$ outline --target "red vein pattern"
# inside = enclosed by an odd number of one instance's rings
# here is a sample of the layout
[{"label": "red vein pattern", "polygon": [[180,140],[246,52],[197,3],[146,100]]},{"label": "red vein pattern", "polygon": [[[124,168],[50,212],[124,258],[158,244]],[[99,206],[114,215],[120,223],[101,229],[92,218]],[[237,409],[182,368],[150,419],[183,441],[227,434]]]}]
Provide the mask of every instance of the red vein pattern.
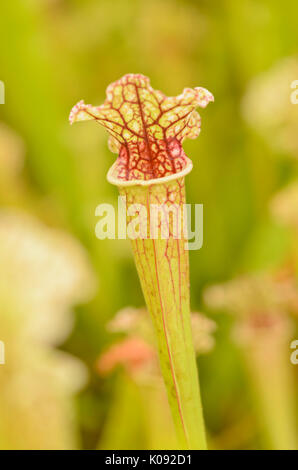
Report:
[{"label": "red vein pattern", "polygon": [[119,155],[108,176],[110,182],[117,184],[128,182],[143,183],[161,178],[176,176],[182,176],[192,169],[192,165],[182,148],[182,143],[185,138],[195,139],[200,133],[201,118],[195,110],[198,106],[204,108],[213,98],[212,94],[203,88],[185,88],[182,94],[175,97],[167,97],[161,92],[153,89],[148,78],[139,74],[129,74],[108,86],[106,94],[107,98],[103,105],[97,107],[87,105],[81,100],[72,110],[70,116],[70,123],[92,119],[104,126],[110,135],[109,144],[111,150]]},{"label": "red vein pattern", "polygon": [[[184,177],[192,168],[192,162],[185,154],[182,148],[182,143],[185,138],[195,138],[199,135],[201,121],[195,107],[205,107],[214,97],[204,88],[185,89],[177,97],[166,97],[163,93],[152,89],[148,78],[142,75],[129,74],[107,87],[107,98],[102,106],[95,107],[79,102],[71,111],[70,122],[94,120],[105,127],[110,135],[109,143],[110,149],[118,154],[118,158],[109,171],[108,180],[119,187],[120,194],[125,198],[128,215],[130,206],[140,204],[147,209],[146,216],[139,214],[141,227],[144,218],[148,221],[146,234],[132,240],[134,256],[145,299],[153,321],[157,338],[160,362],[177,431],[183,448],[206,448],[195,357],[192,338],[190,318],[189,268],[188,253],[185,246],[185,236],[183,229],[177,239],[175,233],[179,225],[182,230],[184,219],[185,190]],[[162,237],[161,218],[151,215],[151,207],[158,205],[166,215],[168,209],[175,207],[178,213],[167,221],[168,237]],[[158,236],[151,239],[151,225],[158,227]],[[133,216],[129,215],[126,220],[128,225],[132,222]]]}]

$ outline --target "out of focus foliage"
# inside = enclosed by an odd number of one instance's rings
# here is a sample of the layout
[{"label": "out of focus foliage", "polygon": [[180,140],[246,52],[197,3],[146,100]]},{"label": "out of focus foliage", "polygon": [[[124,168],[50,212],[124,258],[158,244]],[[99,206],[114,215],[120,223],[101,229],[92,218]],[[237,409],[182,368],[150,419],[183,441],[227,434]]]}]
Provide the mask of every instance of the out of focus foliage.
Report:
[{"label": "out of focus foliage", "polygon": [[[151,390],[139,384],[123,369],[105,377],[97,373],[98,359],[118,337],[105,327],[118,311],[130,304],[141,308],[144,304],[128,241],[97,240],[95,234],[97,204],[109,202],[117,206],[117,190],[106,182],[105,176],[115,156],[108,151],[106,133],[96,125],[69,127],[68,112],[79,99],[102,104],[106,86],[126,73],[142,73],[150,77],[153,87],[170,95],[179,94],[185,86],[205,86],[215,95],[215,103],[202,116],[202,132],[199,139],[185,143],[185,149],[194,162],[194,169],[187,179],[188,202],[204,204],[204,246],[200,251],[190,251],[192,310],[204,311],[216,321],[215,345],[212,351],[198,359],[206,422],[211,448],[265,448],[276,445],[277,435],[267,436],[263,426],[275,427],[279,420],[285,436],[290,431],[279,412],[274,423],[259,408],[266,399],[254,400],[259,390],[266,395],[261,369],[248,374],[249,348],[232,339],[237,328],[234,297],[220,305],[204,301],[203,290],[209,286],[244,276],[249,279],[256,272],[274,273],[289,267],[293,281],[297,283],[298,261],[297,244],[298,106],[291,102],[291,83],[298,79],[298,55],[297,2],[293,0],[219,0],[215,2],[199,0],[14,0],[1,3],[0,26],[0,78],[5,84],[5,104],[0,106],[0,338],[6,344],[6,365],[0,365],[0,448],[144,448],[157,445],[160,415],[166,432],[172,428],[165,402],[154,385]],[[277,366],[286,367],[292,394],[297,395],[298,367],[290,364],[290,341],[298,338],[296,312],[285,311],[291,325],[283,339],[269,345],[278,350],[260,364],[269,372]],[[286,411],[297,419],[297,404],[293,398]],[[254,283],[263,283],[261,273],[251,285],[247,301],[250,306]],[[281,343],[284,362],[278,356]],[[258,346],[260,353],[264,359],[264,346]],[[241,309],[247,300],[241,294]],[[282,393],[273,395],[277,404]],[[292,434],[292,447],[298,438]]]}]

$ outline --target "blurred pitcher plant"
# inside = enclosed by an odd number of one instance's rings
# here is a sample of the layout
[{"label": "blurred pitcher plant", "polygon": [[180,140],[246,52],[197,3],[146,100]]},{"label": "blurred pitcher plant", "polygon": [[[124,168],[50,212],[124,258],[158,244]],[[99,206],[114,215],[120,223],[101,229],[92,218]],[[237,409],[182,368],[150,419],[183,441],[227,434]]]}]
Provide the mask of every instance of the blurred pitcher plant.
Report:
[{"label": "blurred pitcher plant", "polygon": [[[170,414],[170,410],[166,398],[166,392],[159,365],[156,347],[156,339],[147,309],[128,307],[119,312],[107,325],[107,329],[119,338],[102,353],[97,362],[96,368],[102,379],[117,370],[117,387],[110,411],[107,416],[100,444],[100,449],[119,448],[134,448],[138,443],[150,449],[175,449],[179,448]],[[213,347],[215,342],[213,336],[216,326],[213,321],[199,313],[191,313],[191,321],[196,355],[208,353]],[[130,423],[130,431],[127,431],[127,419]]]},{"label": "blurred pitcher plant", "polygon": [[[130,236],[136,265],[147,306],[151,315],[157,337],[160,362],[179,442],[182,448],[206,449],[206,442],[196,363],[192,337],[190,317],[189,268],[186,235],[180,233],[185,224],[184,206],[186,202],[184,177],[192,170],[192,162],[184,153],[182,143],[185,138],[196,138],[200,131],[200,118],[195,107],[206,107],[213,97],[208,91],[202,88],[186,89],[176,97],[167,97],[159,91],[152,89],[148,78],[139,74],[129,74],[107,87],[107,98],[103,105],[96,107],[79,102],[71,111],[70,122],[93,120],[104,126],[110,134],[109,145],[111,151],[118,153],[118,158],[108,172],[108,181],[117,186],[126,205],[127,215],[127,230],[134,229]],[[159,218],[171,210],[173,218],[169,218],[166,233]],[[153,206],[161,207],[161,212],[154,217],[152,213]],[[136,220],[133,216],[136,205],[139,209]]]},{"label": "blurred pitcher plant", "polygon": [[295,331],[294,318],[298,313],[298,285],[293,272],[286,268],[274,273],[263,272],[241,277],[234,280],[207,288],[205,292],[205,300],[208,306],[217,310],[222,310],[235,314],[237,319],[233,333],[233,339],[243,351],[256,401],[256,406],[263,434],[268,442],[268,447],[272,449],[295,449],[297,444],[297,437],[294,411],[295,407],[294,382],[290,360],[290,345]]},{"label": "blurred pitcher plant", "polygon": [[32,216],[16,210],[1,208],[0,213],[0,311],[1,339],[5,345],[5,366],[0,367],[0,449],[75,449],[80,447],[79,434],[76,424],[74,396],[87,381],[87,371],[85,365],[78,359],[63,351],[56,349],[70,334],[73,324],[72,308],[75,304],[88,300],[95,290],[95,279],[85,251],[75,239],[63,231],[49,228]]}]

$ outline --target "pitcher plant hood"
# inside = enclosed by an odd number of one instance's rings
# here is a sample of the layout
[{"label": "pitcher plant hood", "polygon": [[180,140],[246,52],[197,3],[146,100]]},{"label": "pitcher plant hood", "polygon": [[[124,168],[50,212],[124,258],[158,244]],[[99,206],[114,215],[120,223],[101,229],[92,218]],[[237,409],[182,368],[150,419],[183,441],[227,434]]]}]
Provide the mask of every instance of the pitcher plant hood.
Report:
[{"label": "pitcher plant hood", "polygon": [[71,124],[79,121],[94,120],[105,127],[110,134],[109,147],[111,151],[118,154],[118,158],[109,171],[107,177],[109,182],[118,186],[136,185],[150,185],[182,177],[190,172],[192,168],[192,162],[183,151],[182,142],[187,138],[194,139],[199,136],[201,125],[201,119],[195,108],[200,107],[205,108],[210,101],[214,101],[213,95],[207,90],[201,87],[191,88],[185,88],[181,94],[175,97],[167,97],[161,92],[153,89],[148,78],[140,74],[127,74],[115,82],[109,85],[106,92],[107,97],[103,105],[95,107],[81,101],[71,110],[70,119]]}]

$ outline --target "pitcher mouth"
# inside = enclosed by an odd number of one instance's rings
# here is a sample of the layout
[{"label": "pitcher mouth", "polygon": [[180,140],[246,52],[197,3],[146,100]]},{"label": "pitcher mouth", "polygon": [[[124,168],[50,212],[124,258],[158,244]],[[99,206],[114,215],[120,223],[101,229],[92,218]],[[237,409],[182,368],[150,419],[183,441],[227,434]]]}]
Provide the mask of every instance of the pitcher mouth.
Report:
[{"label": "pitcher mouth", "polygon": [[117,161],[112,165],[107,174],[107,181],[111,184],[120,187],[142,186],[142,187],[162,184],[165,183],[182,178],[191,172],[193,168],[193,164],[191,160],[187,158],[185,167],[183,170],[176,173],[173,173],[167,176],[159,177],[146,180],[137,179],[125,180],[118,178],[114,175],[117,167]]}]

